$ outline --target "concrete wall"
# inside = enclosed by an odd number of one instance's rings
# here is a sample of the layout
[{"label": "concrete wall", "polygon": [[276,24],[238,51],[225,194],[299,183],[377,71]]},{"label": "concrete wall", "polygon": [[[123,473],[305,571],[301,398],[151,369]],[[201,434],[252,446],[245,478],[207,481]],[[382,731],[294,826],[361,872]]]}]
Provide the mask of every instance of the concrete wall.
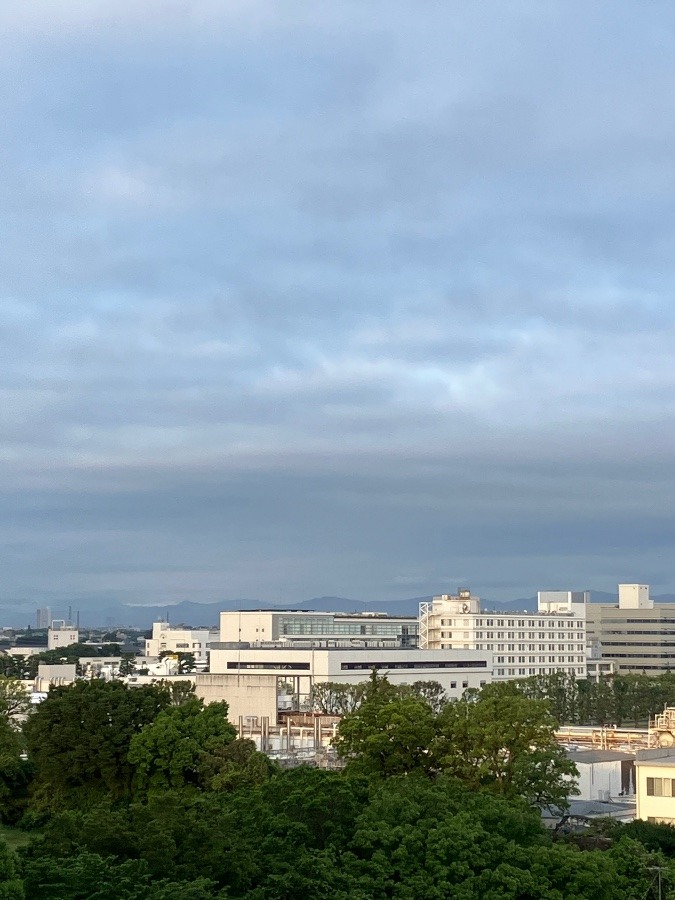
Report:
[{"label": "concrete wall", "polygon": [[248,717],[268,717],[270,725],[277,725],[277,675],[221,674],[199,674],[195,676],[196,696],[202,699],[206,704],[224,700],[229,704],[228,718],[236,726],[239,721],[239,716]]}]

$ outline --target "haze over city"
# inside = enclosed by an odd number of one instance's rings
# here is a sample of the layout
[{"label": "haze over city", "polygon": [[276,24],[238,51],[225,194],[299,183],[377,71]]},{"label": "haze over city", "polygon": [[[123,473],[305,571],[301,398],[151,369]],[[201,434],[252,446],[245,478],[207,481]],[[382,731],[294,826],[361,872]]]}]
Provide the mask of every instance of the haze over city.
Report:
[{"label": "haze over city", "polygon": [[241,597],[290,604],[326,594],[378,602],[427,595],[464,586],[495,601],[529,596],[544,588],[614,590],[617,582],[648,582],[656,595],[675,591],[674,247],[675,44],[670,4],[519,2],[505,6],[450,3],[184,3],[72,0],[6,5],[0,12],[2,38],[0,212],[2,433],[0,605],[210,602]]}]

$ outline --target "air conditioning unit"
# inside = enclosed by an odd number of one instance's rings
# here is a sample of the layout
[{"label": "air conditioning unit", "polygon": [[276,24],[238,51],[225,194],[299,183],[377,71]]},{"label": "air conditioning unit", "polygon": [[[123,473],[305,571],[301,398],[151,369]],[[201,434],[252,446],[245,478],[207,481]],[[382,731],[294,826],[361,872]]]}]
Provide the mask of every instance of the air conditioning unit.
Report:
[{"label": "air conditioning unit", "polygon": [[609,802],[611,798],[611,794],[609,790],[604,789],[598,791],[598,800],[604,802]]}]

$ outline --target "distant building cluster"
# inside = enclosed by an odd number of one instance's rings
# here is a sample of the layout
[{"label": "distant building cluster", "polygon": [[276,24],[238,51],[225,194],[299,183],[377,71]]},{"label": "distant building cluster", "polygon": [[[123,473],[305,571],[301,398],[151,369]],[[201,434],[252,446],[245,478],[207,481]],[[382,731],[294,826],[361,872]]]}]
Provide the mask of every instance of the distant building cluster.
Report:
[{"label": "distant building cluster", "polygon": [[[40,666],[32,690],[37,701],[53,686],[67,684],[79,677],[124,678],[131,686],[157,680],[194,683],[197,695],[206,701],[227,700],[231,720],[266,752],[290,753],[292,747],[322,748],[327,753],[338,721],[327,709],[317,712],[316,695],[354,688],[377,672],[396,684],[436,682],[450,700],[492,682],[562,673],[576,679],[597,680],[615,674],[659,674],[669,671],[675,655],[675,603],[654,603],[647,584],[620,584],[616,603],[591,603],[588,591],[539,591],[536,612],[490,611],[466,587],[421,603],[418,616],[269,609],[222,611],[218,628],[195,628],[156,621],[143,642],[143,653],[127,658],[94,656]],[[597,743],[594,733],[589,750],[571,744],[570,753],[581,771],[582,797],[577,803],[578,814],[633,817],[632,797],[638,796],[638,815],[651,821],[675,823],[675,709],[657,717],[654,734],[636,755],[636,748]],[[80,641],[79,629],[66,620],[53,620],[50,608],[37,610],[37,628],[47,630],[47,650],[64,650]],[[40,648],[14,646],[5,651],[13,655],[34,655]]]}]

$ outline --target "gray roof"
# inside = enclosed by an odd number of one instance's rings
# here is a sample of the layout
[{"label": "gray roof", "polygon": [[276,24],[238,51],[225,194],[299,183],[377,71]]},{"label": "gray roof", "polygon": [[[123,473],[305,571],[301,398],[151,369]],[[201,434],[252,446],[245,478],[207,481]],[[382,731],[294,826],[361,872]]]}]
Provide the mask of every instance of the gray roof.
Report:
[{"label": "gray roof", "polygon": [[627,752],[610,750],[567,750],[567,757],[576,763],[587,764],[615,761],[634,760],[636,754]]}]

